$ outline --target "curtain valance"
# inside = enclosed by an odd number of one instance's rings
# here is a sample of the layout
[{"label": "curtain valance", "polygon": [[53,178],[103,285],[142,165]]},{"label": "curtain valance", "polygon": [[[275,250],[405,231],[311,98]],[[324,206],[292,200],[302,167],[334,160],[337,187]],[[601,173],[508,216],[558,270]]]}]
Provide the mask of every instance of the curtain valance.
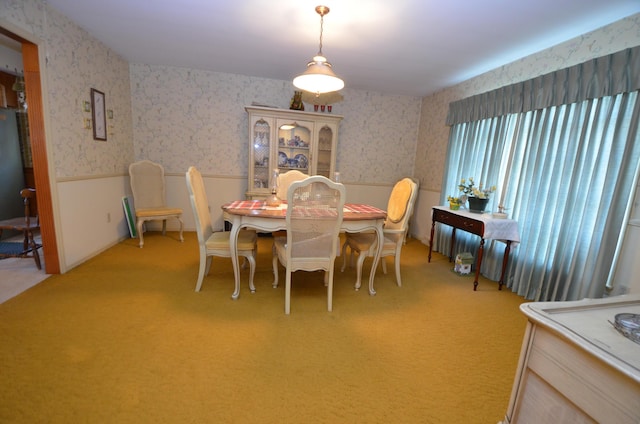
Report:
[{"label": "curtain valance", "polygon": [[469,122],[514,113],[525,112],[557,105],[574,103],[589,99],[604,97],[626,92],[632,92],[640,89],[640,45],[628,49],[543,75],[526,81],[513,84],[450,103],[446,124],[453,125],[464,122]]}]

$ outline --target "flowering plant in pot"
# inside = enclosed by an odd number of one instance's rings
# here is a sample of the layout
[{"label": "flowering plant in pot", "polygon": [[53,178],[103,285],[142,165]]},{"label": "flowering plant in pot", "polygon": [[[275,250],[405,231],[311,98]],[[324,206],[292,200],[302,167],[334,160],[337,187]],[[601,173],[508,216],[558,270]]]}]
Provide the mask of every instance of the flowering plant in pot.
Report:
[{"label": "flowering plant in pot", "polygon": [[448,200],[450,207],[451,210],[459,210],[460,207],[462,203],[462,199],[460,197],[448,196],[447,200]]},{"label": "flowering plant in pot", "polygon": [[469,210],[476,212],[483,212],[489,200],[492,193],[496,191],[496,186],[494,185],[487,188],[483,188],[483,184],[481,182],[477,187],[472,176],[468,179],[462,179],[458,187],[465,197],[466,196],[469,202]]}]

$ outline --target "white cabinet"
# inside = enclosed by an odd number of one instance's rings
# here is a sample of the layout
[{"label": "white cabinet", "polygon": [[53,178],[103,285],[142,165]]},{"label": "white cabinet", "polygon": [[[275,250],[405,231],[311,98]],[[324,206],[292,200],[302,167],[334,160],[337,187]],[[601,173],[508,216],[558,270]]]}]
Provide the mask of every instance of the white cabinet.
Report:
[{"label": "white cabinet", "polygon": [[275,169],[282,173],[295,169],[309,175],[321,175],[332,178],[336,169],[336,155],[339,124],[343,117],[329,113],[320,113],[278,109],[254,106],[244,107],[248,114],[250,146],[247,199],[259,199],[267,197],[271,192],[271,178]]},{"label": "white cabinet", "polygon": [[504,424],[545,423],[631,423],[636,424],[640,422],[640,345],[620,334],[611,324],[619,313],[640,313],[640,295],[626,295],[600,299],[593,299],[571,302],[543,302],[522,304],[521,309],[528,319],[521,355]]}]

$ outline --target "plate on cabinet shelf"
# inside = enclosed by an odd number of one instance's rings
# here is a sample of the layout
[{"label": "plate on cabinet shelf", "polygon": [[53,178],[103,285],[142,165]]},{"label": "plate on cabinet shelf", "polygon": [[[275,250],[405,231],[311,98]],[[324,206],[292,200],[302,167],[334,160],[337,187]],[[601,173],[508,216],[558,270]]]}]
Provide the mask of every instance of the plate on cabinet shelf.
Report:
[{"label": "plate on cabinet shelf", "polygon": [[308,161],[307,157],[303,154],[297,154],[294,159],[297,160],[297,166],[300,168],[307,168],[308,166]]},{"label": "plate on cabinet shelf", "polygon": [[278,165],[281,166],[287,166],[288,162],[288,158],[286,154],[283,152],[279,152],[278,159]]}]

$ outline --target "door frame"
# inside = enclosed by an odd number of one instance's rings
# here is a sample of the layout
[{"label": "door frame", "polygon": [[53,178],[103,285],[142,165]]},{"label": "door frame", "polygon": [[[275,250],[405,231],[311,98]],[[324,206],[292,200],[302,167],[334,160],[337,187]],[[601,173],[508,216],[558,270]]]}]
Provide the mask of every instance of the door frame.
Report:
[{"label": "door frame", "polygon": [[57,189],[53,172],[53,168],[49,168],[49,162],[53,163],[53,155],[47,148],[46,136],[47,132],[49,117],[45,74],[40,65],[46,63],[44,42],[9,23],[0,19],[0,33],[21,42],[26,96],[28,104],[27,112],[29,123],[29,130],[39,214],[45,266],[45,273],[50,274],[58,274],[66,271],[59,248],[58,250],[60,235],[55,228],[60,228]]}]

